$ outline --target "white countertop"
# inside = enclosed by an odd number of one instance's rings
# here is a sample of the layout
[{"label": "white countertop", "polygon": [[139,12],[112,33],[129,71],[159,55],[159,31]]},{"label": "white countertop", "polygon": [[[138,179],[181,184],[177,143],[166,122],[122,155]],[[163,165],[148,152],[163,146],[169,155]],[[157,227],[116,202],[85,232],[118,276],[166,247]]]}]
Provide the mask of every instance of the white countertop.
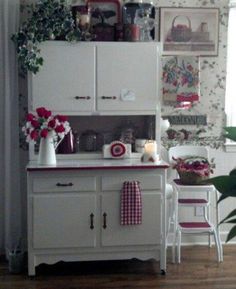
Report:
[{"label": "white countertop", "polygon": [[104,169],[153,169],[168,168],[169,164],[161,160],[154,162],[142,162],[138,159],[94,159],[94,160],[91,159],[87,160],[58,160],[56,165],[48,166],[38,164],[37,161],[30,161],[26,168],[28,172],[29,171],[44,170],[52,170],[73,169],[81,170]]}]

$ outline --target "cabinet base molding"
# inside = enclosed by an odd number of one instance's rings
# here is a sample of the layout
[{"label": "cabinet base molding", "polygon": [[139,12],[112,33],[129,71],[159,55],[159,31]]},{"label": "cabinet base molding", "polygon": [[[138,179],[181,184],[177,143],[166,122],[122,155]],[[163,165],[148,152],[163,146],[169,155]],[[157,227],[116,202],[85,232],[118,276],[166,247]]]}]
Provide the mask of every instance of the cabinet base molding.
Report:
[{"label": "cabinet base molding", "polygon": [[49,254],[41,253],[29,253],[28,262],[28,270],[29,276],[35,276],[36,272],[35,267],[43,263],[51,265],[61,261],[67,262],[86,261],[96,261],[113,260],[117,260],[138,259],[144,261],[151,259],[158,261],[160,260],[159,248],[155,251],[146,250],[138,252],[137,251],[131,252],[133,251],[125,252],[107,252],[101,251],[103,252],[87,253],[83,254],[83,253],[78,254],[74,253],[69,254],[57,253],[47,253]]}]

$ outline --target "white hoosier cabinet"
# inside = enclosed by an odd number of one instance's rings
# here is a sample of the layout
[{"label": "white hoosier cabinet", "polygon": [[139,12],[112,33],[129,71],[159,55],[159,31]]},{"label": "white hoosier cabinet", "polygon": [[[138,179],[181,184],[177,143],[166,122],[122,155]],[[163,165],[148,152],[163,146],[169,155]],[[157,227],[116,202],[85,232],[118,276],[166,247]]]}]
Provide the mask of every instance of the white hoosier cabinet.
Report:
[{"label": "white hoosier cabinet", "polygon": [[[38,165],[36,159],[31,159],[27,167],[28,185],[28,271],[29,275],[35,275],[35,267],[42,263],[52,264],[59,261],[77,261],[104,260],[138,258],[142,260],[153,258],[160,261],[160,269],[163,274],[166,270],[166,212],[165,189],[167,164],[161,161],[142,163],[139,156],[133,153],[129,159],[103,159],[102,154],[98,154],[94,160],[91,156],[81,158],[65,155],[57,161],[56,166],[46,166]],[[44,59],[44,65],[38,74],[29,76],[29,110],[33,111],[38,107],[43,106],[49,108],[55,113],[61,113],[73,116],[85,115],[89,117],[95,114],[103,117],[113,115],[127,116],[132,115],[155,115],[156,139],[160,148],[160,90],[159,53],[158,46],[155,42],[139,43],[84,43],[71,44],[64,42],[50,41],[41,45],[41,52]],[[142,199],[142,223],[135,225],[121,225],[121,218],[120,213],[122,184],[127,181],[139,181]]]}]

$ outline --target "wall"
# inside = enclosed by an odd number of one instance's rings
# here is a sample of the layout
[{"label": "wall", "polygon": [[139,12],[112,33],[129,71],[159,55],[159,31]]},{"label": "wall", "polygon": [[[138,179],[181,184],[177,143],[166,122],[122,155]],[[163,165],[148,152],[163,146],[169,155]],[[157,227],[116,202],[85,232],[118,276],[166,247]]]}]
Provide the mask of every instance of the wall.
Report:
[{"label": "wall", "polygon": [[[220,15],[219,32],[219,48],[218,55],[213,57],[207,57],[205,56],[199,57],[200,71],[200,102],[191,109],[186,111],[179,111],[172,108],[174,107],[162,105],[162,115],[176,115],[180,114],[195,115],[200,114],[207,115],[207,126],[189,126],[184,125],[172,126],[172,128],[178,131],[182,129],[186,129],[190,131],[194,131],[204,129],[205,133],[199,134],[201,135],[190,140],[185,140],[180,136],[174,140],[170,140],[166,137],[163,138],[163,143],[167,148],[180,143],[185,144],[199,144],[210,147],[210,157],[214,159],[216,166],[214,173],[216,175],[227,174],[231,169],[235,167],[236,161],[236,153],[226,153],[224,150],[224,140],[222,137],[222,129],[225,124],[224,104],[225,98],[226,61],[227,53],[227,32],[228,10],[228,0],[179,0],[173,1],[157,0],[154,4],[158,7],[190,7],[213,8],[219,8]],[[226,214],[236,207],[236,198],[231,198],[221,203],[220,207],[221,217],[226,216]],[[221,232],[222,238],[223,240],[229,227],[225,226],[221,226]],[[206,239],[187,238],[183,240],[189,242],[202,241],[206,241]]]},{"label": "wall", "polygon": [[[236,155],[233,153],[225,153],[224,151],[222,135],[222,128],[225,122],[224,109],[225,82],[226,72],[226,50],[227,34],[228,0],[157,0],[153,3],[158,7],[215,7],[219,8],[220,13],[219,36],[219,52],[217,57],[199,57],[200,67],[200,87],[201,95],[200,102],[190,110],[185,112],[176,111],[170,106],[162,106],[162,115],[175,114],[179,114],[183,113],[188,114],[207,114],[207,126],[203,127],[206,132],[201,135],[201,137],[190,141],[190,143],[201,144],[210,148],[210,155],[215,158],[216,167],[215,171],[215,175],[222,174],[227,174],[236,162]],[[26,181],[24,167],[27,160],[27,153],[23,149],[21,154],[22,160],[22,195],[26,201]],[[221,209],[223,217],[229,211],[236,207],[236,199],[223,201]],[[27,93],[24,83],[21,87],[21,119],[25,113],[24,109],[26,106],[26,97]],[[163,139],[163,143],[167,148],[178,143],[186,143],[186,141],[180,138],[170,142],[165,136]],[[201,127],[191,126],[183,127],[192,130],[201,129]],[[202,239],[186,239],[186,242],[191,242],[202,241]],[[223,238],[225,235],[226,227],[221,227]],[[173,126],[174,129],[180,130],[183,126]],[[26,225],[26,213],[23,215],[23,221]],[[23,207],[26,208],[26,202],[24,200]],[[27,0],[21,0],[22,3],[27,3]],[[23,148],[25,147],[24,142],[21,142]],[[23,234],[26,235],[26,226]],[[26,83],[23,79],[21,82]],[[22,210],[26,212],[26,209]]]}]

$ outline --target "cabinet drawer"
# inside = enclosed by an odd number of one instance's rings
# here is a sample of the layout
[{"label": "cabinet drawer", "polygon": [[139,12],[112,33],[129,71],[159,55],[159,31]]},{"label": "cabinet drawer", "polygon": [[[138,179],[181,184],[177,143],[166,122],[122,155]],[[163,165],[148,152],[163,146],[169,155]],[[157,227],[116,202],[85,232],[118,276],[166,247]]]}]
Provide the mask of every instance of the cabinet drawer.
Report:
[{"label": "cabinet drawer", "polygon": [[74,191],[80,191],[85,192],[90,191],[96,191],[96,178],[94,177],[84,177],[80,176],[82,177],[59,177],[47,178],[43,177],[35,178],[33,181],[33,192],[37,193],[38,192],[47,192]]},{"label": "cabinet drawer", "polygon": [[108,191],[121,190],[123,185],[123,182],[128,181],[139,181],[141,189],[148,190],[160,190],[162,187],[162,179],[161,175],[134,175],[132,176],[118,176],[110,177],[106,176],[102,177],[102,183],[101,181],[102,187],[102,191]]}]

